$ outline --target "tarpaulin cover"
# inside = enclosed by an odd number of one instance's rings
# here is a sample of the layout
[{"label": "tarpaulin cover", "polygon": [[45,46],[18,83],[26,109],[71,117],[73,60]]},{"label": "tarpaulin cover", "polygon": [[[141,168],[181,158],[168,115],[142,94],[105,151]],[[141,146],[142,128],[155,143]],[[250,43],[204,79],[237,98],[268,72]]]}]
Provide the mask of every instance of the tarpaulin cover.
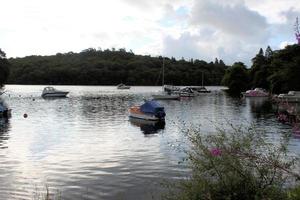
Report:
[{"label": "tarpaulin cover", "polygon": [[157,101],[152,100],[151,101],[147,101],[141,106],[140,110],[145,113],[148,113],[155,114],[160,111],[164,112],[164,107],[163,107],[156,102]]}]

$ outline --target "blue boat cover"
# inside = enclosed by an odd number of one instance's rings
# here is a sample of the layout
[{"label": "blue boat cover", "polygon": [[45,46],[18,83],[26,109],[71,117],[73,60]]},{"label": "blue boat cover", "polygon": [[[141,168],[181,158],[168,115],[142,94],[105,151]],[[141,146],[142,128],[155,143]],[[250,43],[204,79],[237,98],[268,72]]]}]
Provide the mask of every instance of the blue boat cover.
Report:
[{"label": "blue boat cover", "polygon": [[157,114],[159,112],[164,112],[164,107],[158,104],[159,103],[153,100],[150,101],[146,101],[140,108],[141,111],[145,113]]}]

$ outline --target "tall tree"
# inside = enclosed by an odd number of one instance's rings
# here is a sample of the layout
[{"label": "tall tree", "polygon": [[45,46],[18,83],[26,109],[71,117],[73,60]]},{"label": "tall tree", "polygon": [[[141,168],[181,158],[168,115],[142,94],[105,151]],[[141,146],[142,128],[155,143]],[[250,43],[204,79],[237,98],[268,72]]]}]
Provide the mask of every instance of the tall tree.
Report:
[{"label": "tall tree", "polygon": [[229,92],[233,94],[238,95],[243,91],[244,91],[248,88],[248,84],[249,78],[247,69],[243,62],[236,62],[228,69],[227,70],[223,79],[222,82],[224,85],[228,86],[229,90]]},{"label": "tall tree", "polygon": [[268,89],[268,83],[266,79],[268,75],[267,59],[266,58],[264,55],[262,48],[261,47],[258,53],[252,60],[252,66],[250,70],[250,82],[251,87],[260,87]]},{"label": "tall tree", "polygon": [[273,54],[273,52],[271,48],[270,47],[269,45],[266,49],[265,53],[265,57],[267,60],[270,59]]},{"label": "tall tree", "polygon": [[6,56],[5,52],[0,49],[0,89],[6,81],[8,77],[9,73],[9,63],[7,59],[6,60]]}]

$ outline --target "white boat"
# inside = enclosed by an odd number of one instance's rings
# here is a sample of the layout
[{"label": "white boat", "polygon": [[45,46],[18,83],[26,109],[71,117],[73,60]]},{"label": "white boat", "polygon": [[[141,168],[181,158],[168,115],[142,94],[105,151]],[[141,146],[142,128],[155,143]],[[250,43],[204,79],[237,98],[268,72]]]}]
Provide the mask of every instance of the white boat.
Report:
[{"label": "white boat", "polygon": [[184,87],[186,88],[181,89],[179,92],[180,97],[194,97],[198,95],[197,93],[199,93],[193,90],[189,87]]},{"label": "white boat", "polygon": [[41,96],[44,97],[66,97],[66,95],[70,92],[65,91],[61,91],[56,89],[52,87],[45,87],[43,91]]},{"label": "white boat", "polygon": [[200,86],[190,86],[189,88],[199,93],[210,93],[211,91],[206,89],[204,85],[204,74],[202,71],[202,85]]},{"label": "white boat", "polygon": [[117,89],[130,89],[131,87],[130,86],[126,86],[126,85],[122,83],[118,85],[117,84]]},{"label": "white boat", "polygon": [[172,93],[180,91],[180,87],[175,86],[171,85],[164,85],[163,87],[165,92],[170,93]]},{"label": "white boat", "polygon": [[172,94],[172,92],[171,91],[165,92],[164,83],[164,57],[163,59],[162,74],[162,91],[164,91],[160,94],[158,94],[152,95],[153,99],[158,100],[180,100],[180,95],[176,94]]},{"label": "white boat", "polygon": [[286,94],[279,94],[277,97],[278,100],[288,102],[296,102],[296,103],[300,102],[300,91],[290,91]]},{"label": "white boat", "polygon": [[139,106],[134,106],[129,109],[129,117],[134,118],[146,120],[155,121],[164,120],[166,115],[163,107],[153,100],[149,101],[146,101],[143,105]]},{"label": "white boat", "polygon": [[211,91],[206,89],[204,86],[190,86],[191,89],[199,93],[210,93]]},{"label": "white boat", "polygon": [[269,93],[264,89],[260,88],[256,88],[253,90],[247,90],[246,92],[242,93],[245,97],[268,97],[269,95]]}]

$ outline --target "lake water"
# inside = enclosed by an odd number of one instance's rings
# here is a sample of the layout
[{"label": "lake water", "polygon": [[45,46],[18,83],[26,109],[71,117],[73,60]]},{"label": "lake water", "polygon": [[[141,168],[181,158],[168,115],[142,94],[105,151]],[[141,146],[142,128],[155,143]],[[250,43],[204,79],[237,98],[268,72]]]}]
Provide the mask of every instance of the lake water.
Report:
[{"label": "lake water", "polygon": [[[216,125],[250,123],[254,123],[257,127],[266,129],[275,140],[288,131],[292,128],[277,121],[271,104],[265,99],[236,99],[228,96],[218,87],[208,87],[213,93],[203,94],[194,98],[186,98],[179,101],[159,101],[165,108],[167,114],[165,124],[144,123],[138,120],[130,121],[128,117],[128,108],[133,105],[141,104],[144,99],[150,99],[151,95],[160,91],[161,87],[133,87],[129,90],[118,90],[114,87],[90,86],[56,86],[57,89],[70,91],[68,98],[58,99],[44,99],[40,97],[42,90],[45,86],[30,86],[6,85],[7,94],[3,96],[12,109],[12,116],[8,121],[0,119],[0,199],[37,199],[41,192],[45,191],[46,185],[54,194],[60,194],[63,199],[159,199],[161,193],[165,192],[161,185],[165,181],[173,182],[188,175],[189,170],[185,164],[180,163],[184,157],[183,150],[187,143],[183,131],[186,127],[199,126],[203,133],[214,132]],[[290,148],[295,152],[299,152],[300,138],[291,138]],[[28,118],[22,117],[26,113]]]}]

